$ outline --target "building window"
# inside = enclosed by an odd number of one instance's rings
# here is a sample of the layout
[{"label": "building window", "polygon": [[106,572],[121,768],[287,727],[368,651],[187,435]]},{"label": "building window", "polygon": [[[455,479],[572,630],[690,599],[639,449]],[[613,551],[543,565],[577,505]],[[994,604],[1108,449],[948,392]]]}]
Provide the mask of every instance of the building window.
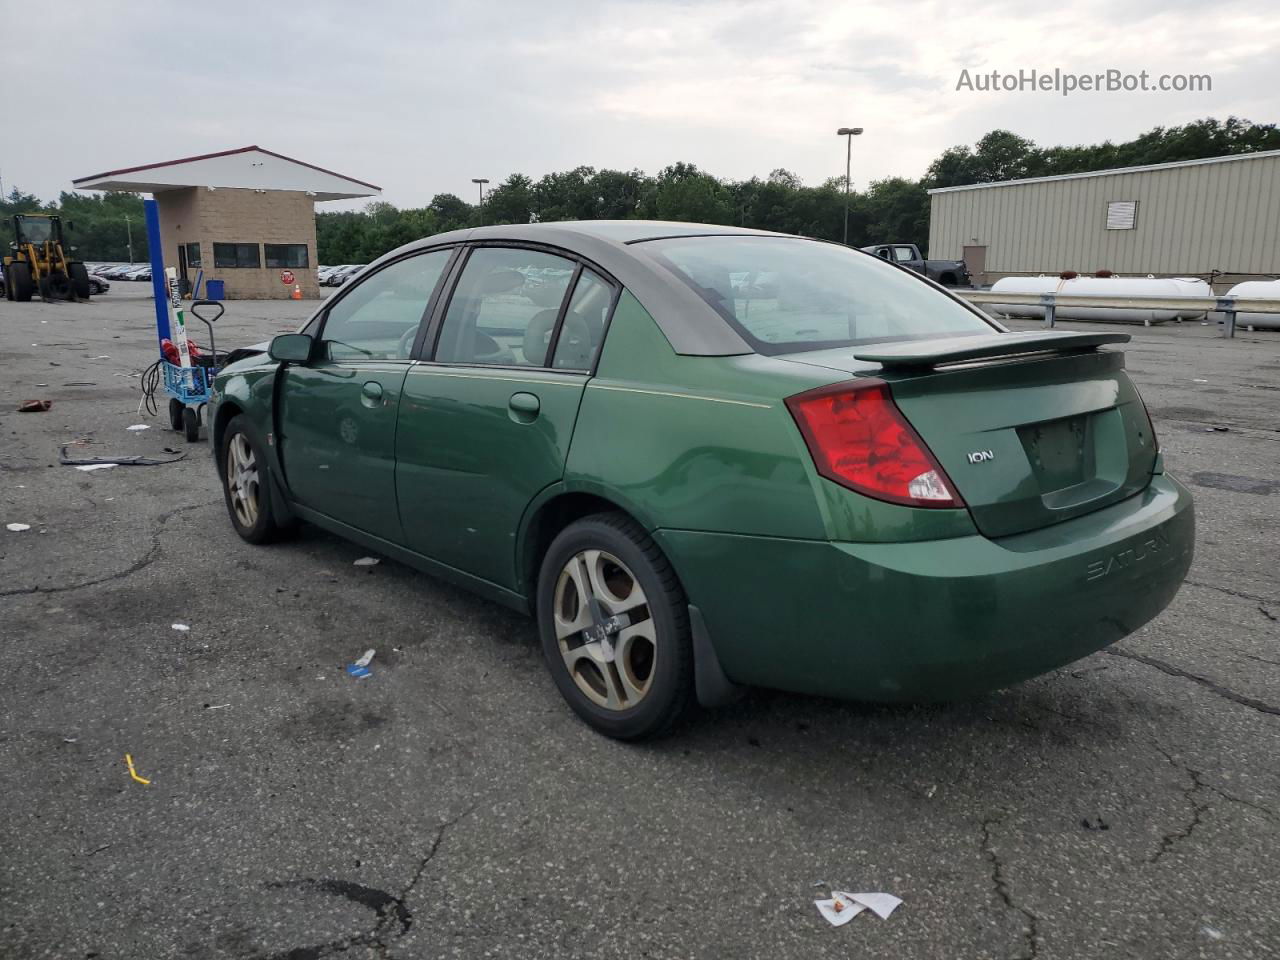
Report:
[{"label": "building window", "polygon": [[213,243],[214,267],[221,268],[260,268],[259,245],[255,243]]},{"label": "building window", "polygon": [[267,268],[305,268],[309,267],[308,249],[306,244],[272,244],[268,243],[263,245],[264,249],[265,263]]},{"label": "building window", "polygon": [[198,242],[186,243],[186,259],[188,267],[202,267],[200,244]]},{"label": "building window", "polygon": [[1106,230],[1128,230],[1135,229],[1138,201],[1112,201],[1107,203],[1106,224]]}]

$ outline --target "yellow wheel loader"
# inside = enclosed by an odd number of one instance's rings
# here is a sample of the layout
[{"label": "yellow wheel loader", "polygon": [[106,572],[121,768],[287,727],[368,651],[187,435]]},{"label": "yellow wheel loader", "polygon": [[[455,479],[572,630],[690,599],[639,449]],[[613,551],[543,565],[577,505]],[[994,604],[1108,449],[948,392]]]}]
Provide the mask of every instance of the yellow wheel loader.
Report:
[{"label": "yellow wheel loader", "polygon": [[90,294],[89,274],[83,262],[68,259],[64,249],[61,217],[34,214],[16,215],[11,218],[13,236],[3,260],[5,299],[27,302],[37,293],[46,302],[61,300],[88,301]]}]

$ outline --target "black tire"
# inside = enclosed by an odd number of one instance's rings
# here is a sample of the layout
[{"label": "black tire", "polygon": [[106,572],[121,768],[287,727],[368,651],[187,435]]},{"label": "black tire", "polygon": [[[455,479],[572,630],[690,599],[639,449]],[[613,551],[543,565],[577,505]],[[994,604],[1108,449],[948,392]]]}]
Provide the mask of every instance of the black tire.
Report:
[{"label": "black tire", "polygon": [[[232,525],[238,535],[247,542],[254,544],[265,544],[281,538],[294,528],[294,522],[281,522],[275,515],[270,492],[270,468],[263,446],[258,443],[247,418],[238,414],[229,421],[222,435],[217,457],[218,471],[224,494],[224,499]],[[237,511],[229,478],[228,457],[232,444],[241,436],[254,457],[258,480],[252,499],[256,508],[251,523],[247,523]]]},{"label": "black tire", "polygon": [[71,282],[67,275],[60,272],[50,274],[41,280],[42,295],[49,299],[57,301],[63,301],[71,298],[72,288]]},{"label": "black tire", "polygon": [[[558,689],[578,716],[600,733],[616,739],[632,741],[658,737],[669,732],[693,701],[694,671],[687,602],[683,590],[667,558],[639,524],[619,512],[590,515],[569,525],[555,538],[543,558],[536,592],[536,615],[546,662]],[[632,707],[612,708],[598,704],[579,688],[561,651],[555,628],[556,591],[563,571],[573,558],[588,550],[599,550],[620,560],[643,593],[648,614],[653,621],[653,653],[647,689]],[[599,666],[587,664],[599,675]]]},{"label": "black tire", "polygon": [[90,298],[92,290],[87,269],[83,262],[72,262],[67,265],[71,290],[77,299],[86,300]]},{"label": "black tire", "polygon": [[184,406],[182,416],[183,428],[187,442],[197,442],[199,439],[199,418],[195,409]]},{"label": "black tire", "polygon": [[11,289],[14,301],[29,302],[35,292],[29,265],[24,262],[14,261],[6,269],[6,278],[7,288]]},{"label": "black tire", "polygon": [[183,414],[185,408],[184,404],[176,398],[170,398],[168,405],[169,420],[172,431],[180,431],[184,429]]}]

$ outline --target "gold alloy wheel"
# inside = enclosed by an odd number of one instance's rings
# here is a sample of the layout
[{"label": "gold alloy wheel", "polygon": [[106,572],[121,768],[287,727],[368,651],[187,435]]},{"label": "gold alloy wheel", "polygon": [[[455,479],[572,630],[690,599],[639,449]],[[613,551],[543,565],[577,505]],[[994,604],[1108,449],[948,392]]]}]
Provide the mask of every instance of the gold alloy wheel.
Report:
[{"label": "gold alloy wheel", "polygon": [[646,596],[634,574],[618,558],[606,552],[592,549],[579,552],[569,559],[559,575],[554,594],[554,626],[559,649],[573,682],[592,702],[607,709],[620,711],[635,707],[651,690],[657,658],[655,627]]},{"label": "gold alloy wheel", "polygon": [[232,507],[238,521],[244,528],[252,528],[257,521],[259,510],[259,499],[261,492],[258,469],[254,452],[244,433],[235,433],[229,441],[226,459],[226,482]]}]

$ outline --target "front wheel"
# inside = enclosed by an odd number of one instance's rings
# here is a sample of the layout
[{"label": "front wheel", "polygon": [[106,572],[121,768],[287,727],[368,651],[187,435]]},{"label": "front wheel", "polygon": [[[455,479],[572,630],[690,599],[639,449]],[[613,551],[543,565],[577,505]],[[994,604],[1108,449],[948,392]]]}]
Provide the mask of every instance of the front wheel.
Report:
[{"label": "front wheel", "polygon": [[91,285],[88,272],[83,262],[70,262],[68,266],[69,283],[71,291],[78,300],[89,300],[91,293]]},{"label": "front wheel", "polygon": [[186,442],[198,442],[199,438],[199,417],[197,412],[193,407],[185,406],[182,413],[182,421]]},{"label": "front wheel", "polygon": [[638,524],[622,514],[606,513],[589,516],[571,524],[555,538],[542,561],[537,591],[537,617],[544,654],[553,679],[572,709],[598,732],[622,740],[639,740],[664,734],[674,726],[693,698],[693,665],[687,602],[673,569],[656,544]]},{"label": "front wheel", "polygon": [[228,424],[223,434],[218,462],[224,491],[224,497],[232,525],[240,537],[250,543],[261,544],[277,540],[288,527],[276,520],[270,494],[268,468],[264,453],[249,431],[248,421],[242,416],[235,416]]}]

